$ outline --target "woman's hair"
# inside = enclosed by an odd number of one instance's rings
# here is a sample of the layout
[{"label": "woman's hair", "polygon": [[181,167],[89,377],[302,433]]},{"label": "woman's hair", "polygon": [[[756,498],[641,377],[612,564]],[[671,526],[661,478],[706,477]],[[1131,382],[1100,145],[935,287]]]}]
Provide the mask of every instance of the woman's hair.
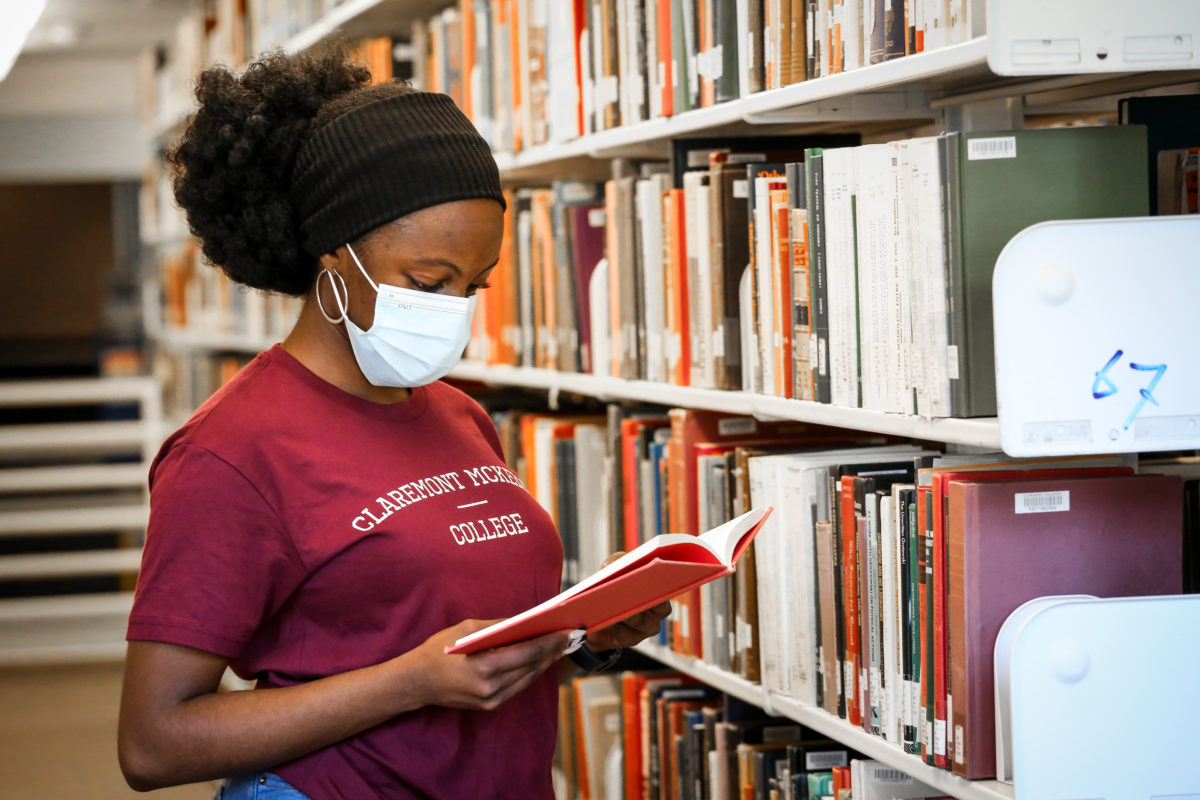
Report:
[{"label": "woman's hair", "polygon": [[414,91],[400,82],[369,85],[370,71],[350,61],[344,44],[334,44],[312,55],[288,55],[276,50],[258,58],[239,76],[221,65],[205,70],[198,76],[195,94],[199,105],[181,138],[165,155],[173,169],[176,201],[185,212],[191,232],[200,240],[203,256],[237,282],[253,288],[299,296],[309,291],[317,275],[318,261],[301,247],[299,220],[288,196],[297,152],[310,133],[345,112],[375,100]]}]

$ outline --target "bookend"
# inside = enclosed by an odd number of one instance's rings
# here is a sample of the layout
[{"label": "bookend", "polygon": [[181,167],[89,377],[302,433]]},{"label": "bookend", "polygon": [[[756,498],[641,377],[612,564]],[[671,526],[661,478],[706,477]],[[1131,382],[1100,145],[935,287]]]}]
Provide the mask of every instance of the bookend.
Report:
[{"label": "bookend", "polygon": [[1003,450],[1014,457],[1200,449],[1200,351],[1195,344],[1200,331],[1196,301],[1200,296],[1200,218],[1193,215],[1051,222],[1031,226],[1013,237],[998,257],[993,276],[997,401]]},{"label": "bookend", "polygon": [[[1200,657],[1200,595],[1185,595],[1099,599],[1075,595],[1036,599],[1014,611],[1001,630],[995,651],[996,675],[998,772],[1004,774],[1004,747],[1010,747],[1015,800],[1200,800],[1200,686],[1195,669]],[[1006,695],[1008,708],[999,707]]]}]

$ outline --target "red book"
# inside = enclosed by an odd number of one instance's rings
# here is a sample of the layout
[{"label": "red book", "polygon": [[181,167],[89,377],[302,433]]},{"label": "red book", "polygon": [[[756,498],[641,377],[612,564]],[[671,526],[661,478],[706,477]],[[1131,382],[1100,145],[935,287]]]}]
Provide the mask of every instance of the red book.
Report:
[{"label": "red book", "polygon": [[665,286],[667,293],[667,325],[666,348],[670,382],[679,386],[690,386],[690,361],[689,292],[687,262],[685,194],[684,189],[671,189],[664,199],[664,241],[666,248]]},{"label": "red book", "polygon": [[[699,536],[684,534],[663,534],[640,546],[564,592],[522,613],[458,640],[445,652],[467,654],[534,638],[551,632],[583,629],[589,631],[598,630],[710,581],[733,573],[737,562],[771,512],[771,507],[753,510]],[[494,531],[496,535],[520,535],[522,531]]]},{"label": "red book", "polygon": [[949,548],[954,565],[961,563],[964,612],[964,635],[954,657],[962,660],[965,688],[954,695],[954,716],[962,726],[963,765],[954,770],[969,777],[990,777],[995,775],[995,740],[993,651],[999,628],[1011,612],[1030,599],[1047,595],[1082,594],[1111,597],[1175,594],[1182,592],[1182,483],[1180,477],[1158,475],[980,481],[973,475],[970,480],[950,482]]},{"label": "red book", "polygon": [[622,701],[621,739],[623,751],[624,797],[630,800],[644,800],[646,788],[643,779],[646,768],[646,763],[644,750],[647,720],[643,717],[642,695],[648,686],[682,685],[685,679],[676,673],[625,672],[621,675]]},{"label": "red book", "polygon": [[[933,548],[934,562],[934,709],[935,741],[943,745],[940,753],[935,752],[935,765],[950,769],[952,762],[958,763],[954,742],[955,730],[949,717],[953,694],[952,679],[953,651],[950,598],[954,595],[949,586],[952,570],[947,549],[947,535],[946,520],[948,512],[947,488],[952,480],[976,480],[1033,479],[1041,477],[1066,477],[1084,475],[1130,475],[1132,470],[1126,467],[1089,468],[1085,467],[1031,468],[1054,462],[1030,462],[1024,470],[1020,461],[1011,468],[993,471],[943,469],[934,471],[931,476]],[[958,627],[960,638],[965,629]]]},{"label": "red book", "polygon": [[854,512],[853,477],[840,478],[839,495],[843,566],[842,571],[843,629],[845,633],[845,651],[843,669],[843,689],[846,699],[847,719],[852,725],[862,726],[859,673],[860,665],[860,638],[858,598],[859,590],[857,555],[857,520]]},{"label": "red book", "polygon": [[658,41],[657,79],[660,87],[661,111],[663,117],[671,117],[674,112],[673,103],[674,87],[672,49],[671,0],[657,0],[658,23],[657,27]]}]

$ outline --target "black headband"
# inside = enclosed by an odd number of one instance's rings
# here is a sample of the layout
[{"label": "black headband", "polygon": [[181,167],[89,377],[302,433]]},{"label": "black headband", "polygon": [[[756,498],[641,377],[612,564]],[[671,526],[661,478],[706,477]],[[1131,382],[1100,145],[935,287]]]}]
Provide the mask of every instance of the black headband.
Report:
[{"label": "black headband", "polygon": [[299,219],[303,246],[313,257],[326,254],[392,220],[427,207],[465,199],[490,198],[504,205],[497,166],[487,143],[447,94],[411,92],[377,100],[343,113],[312,133],[300,148],[291,178],[290,199]]}]

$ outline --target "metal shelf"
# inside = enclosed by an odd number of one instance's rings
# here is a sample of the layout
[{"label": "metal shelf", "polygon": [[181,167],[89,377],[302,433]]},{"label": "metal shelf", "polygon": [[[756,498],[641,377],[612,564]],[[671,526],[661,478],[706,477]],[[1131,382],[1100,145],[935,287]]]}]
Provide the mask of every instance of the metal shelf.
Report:
[{"label": "metal shelf", "polygon": [[472,362],[461,362],[448,377],[494,384],[547,390],[553,399],[561,392],[575,393],[605,400],[627,400],[748,415],[764,419],[789,419],[898,436],[993,449],[1000,448],[999,424],[996,418],[960,419],[935,419],[839,407],[743,392],[690,388],[657,383],[525,367],[494,366]]},{"label": "metal shelf", "polygon": [[765,691],[762,687],[691,657],[681,656],[660,645],[644,642],[635,649],[665,665],[695,678],[726,693],[758,706],[771,713],[787,717],[827,735],[872,758],[902,770],[913,777],[961,800],[1013,800],[1013,786],[997,781],[968,781],[948,771],[931,766],[894,745],[820,709]]}]

